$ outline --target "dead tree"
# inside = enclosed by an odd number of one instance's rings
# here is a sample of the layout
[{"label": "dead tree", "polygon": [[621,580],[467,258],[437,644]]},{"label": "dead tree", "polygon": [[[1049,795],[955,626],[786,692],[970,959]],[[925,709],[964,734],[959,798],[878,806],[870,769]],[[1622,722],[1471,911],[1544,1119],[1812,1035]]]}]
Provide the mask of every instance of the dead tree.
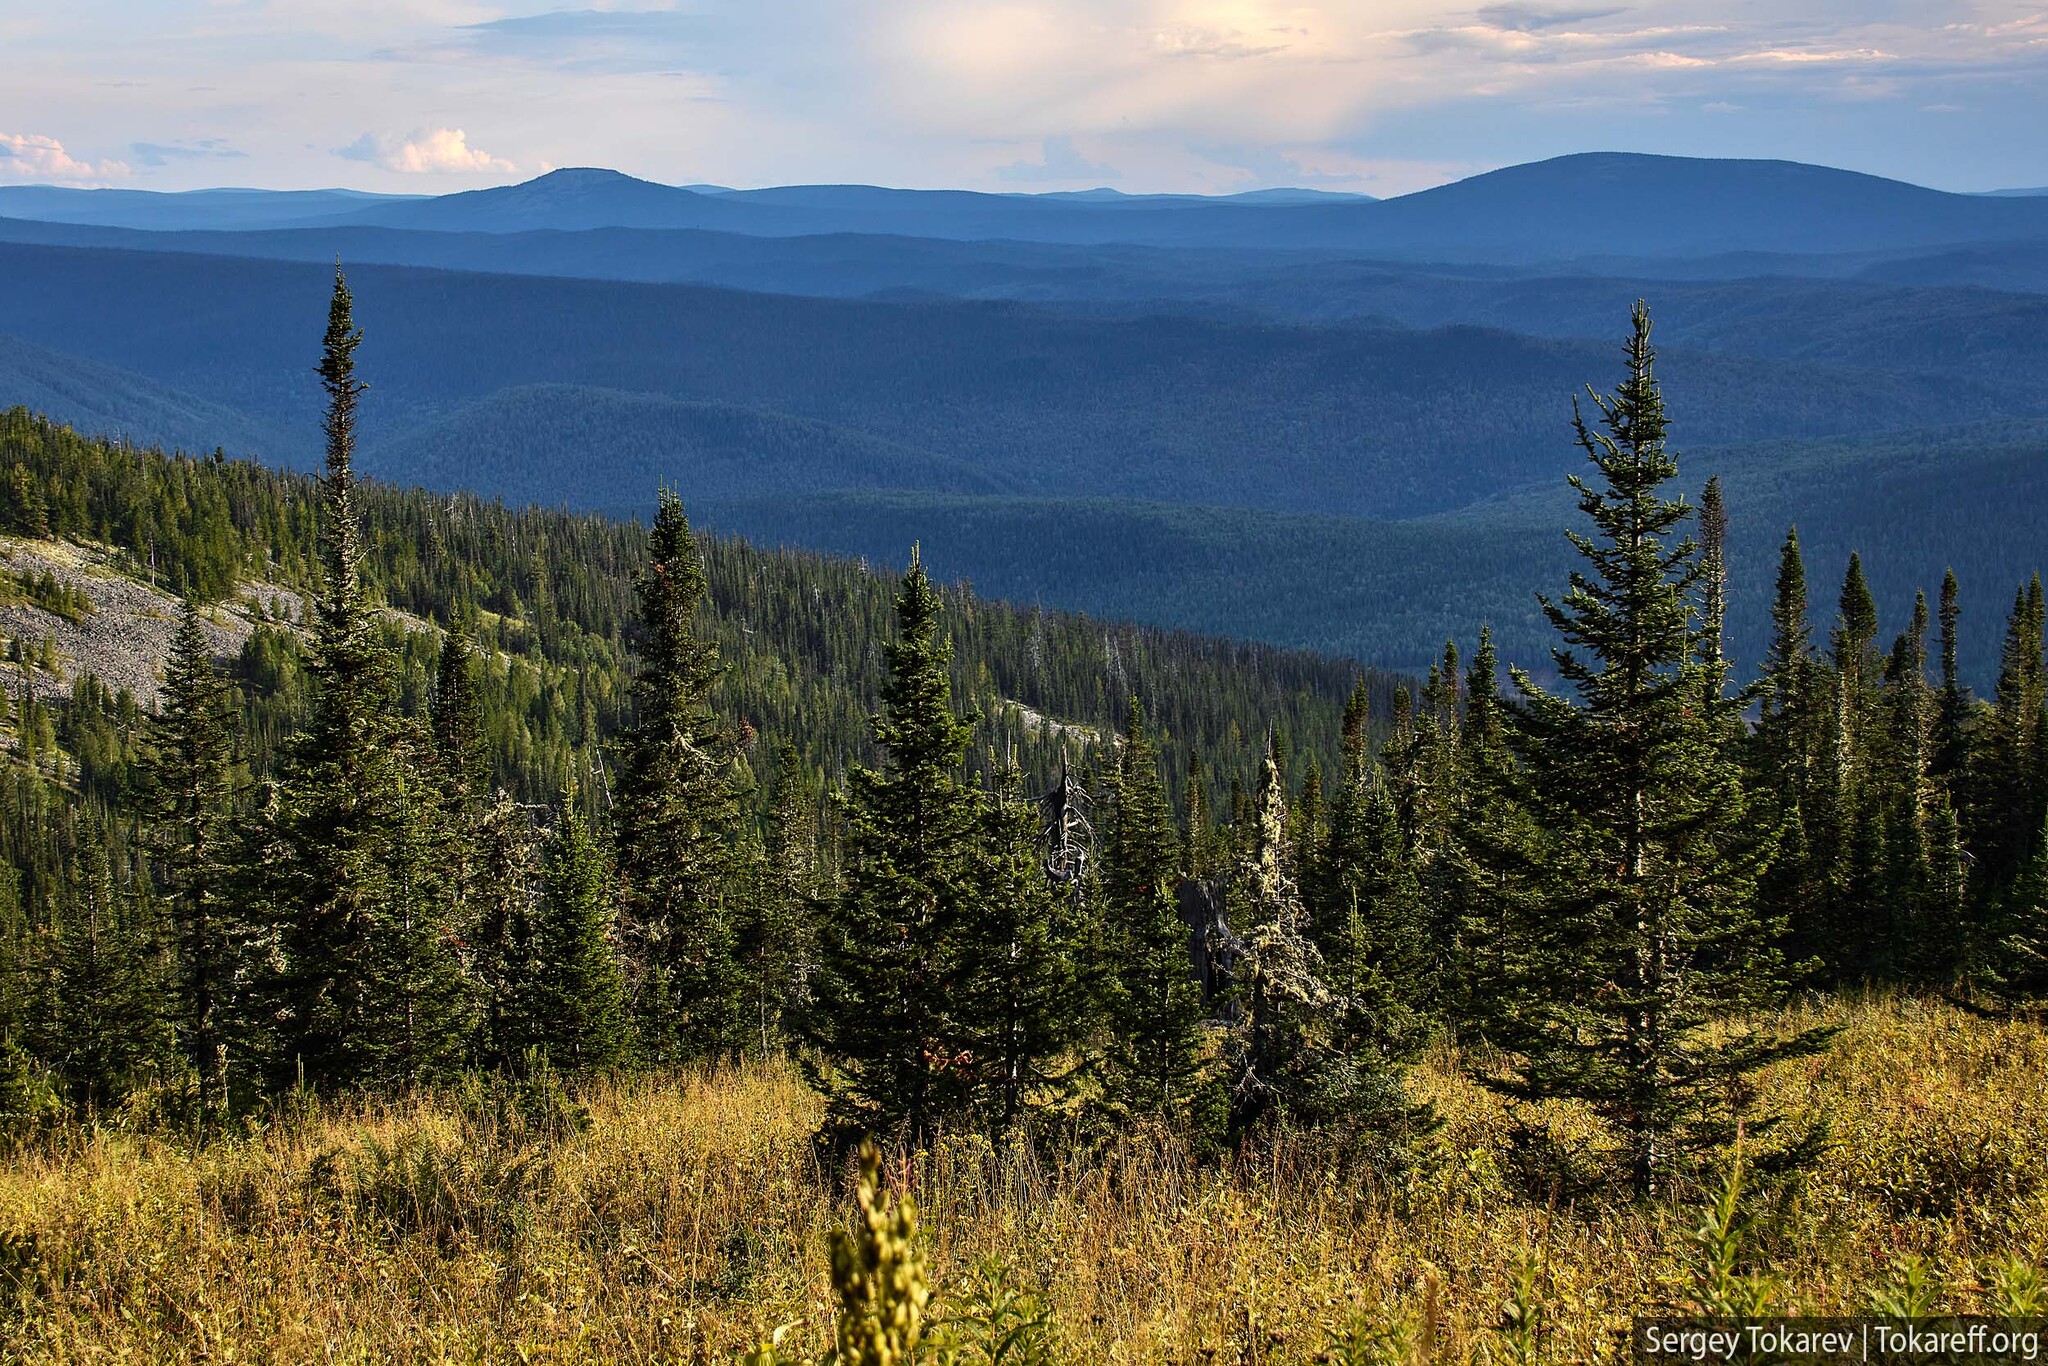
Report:
[{"label": "dead tree", "polygon": [[1057,783],[1037,801],[1041,822],[1042,867],[1049,882],[1072,902],[1079,903],[1094,856],[1095,838],[1090,814],[1093,799],[1071,773],[1063,752]]}]

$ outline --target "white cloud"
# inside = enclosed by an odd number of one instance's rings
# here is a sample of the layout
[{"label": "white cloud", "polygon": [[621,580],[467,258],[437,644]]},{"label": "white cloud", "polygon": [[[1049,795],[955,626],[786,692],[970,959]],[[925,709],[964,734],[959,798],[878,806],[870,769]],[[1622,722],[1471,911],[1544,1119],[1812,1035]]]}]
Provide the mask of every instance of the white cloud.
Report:
[{"label": "white cloud", "polygon": [[[0,126],[60,128],[75,146],[121,155],[152,186],[219,183],[325,184],[338,172],[329,151],[366,128],[379,131],[345,149],[350,184],[388,190],[527,172],[542,163],[607,165],[668,183],[764,184],[846,180],[1001,188],[1109,179],[1127,190],[1232,190],[1263,182],[1327,183],[1387,194],[1438,172],[1604,146],[1705,155],[1789,155],[1961,187],[2040,181],[2048,172],[2044,143],[2013,135],[2048,111],[2048,9],[2030,0],[783,0],[92,0],[84,6],[39,6],[32,21],[0,13],[0,51],[27,53],[0,85]],[[248,157],[232,162],[175,152],[225,132]],[[29,175],[15,153],[0,159],[0,179]],[[68,159],[102,178],[119,173],[82,154]],[[454,132],[455,110],[486,147]]]},{"label": "white cloud", "polygon": [[334,154],[345,159],[372,163],[390,171],[406,174],[515,173],[516,164],[469,145],[465,130],[442,128],[416,131],[403,141],[391,141],[366,133],[346,147],[334,149]]},{"label": "white cloud", "polygon": [[80,160],[70,155],[59,141],[53,138],[31,134],[0,133],[0,181],[78,185],[99,184],[129,174],[129,166],[117,160],[106,160],[96,163]]}]

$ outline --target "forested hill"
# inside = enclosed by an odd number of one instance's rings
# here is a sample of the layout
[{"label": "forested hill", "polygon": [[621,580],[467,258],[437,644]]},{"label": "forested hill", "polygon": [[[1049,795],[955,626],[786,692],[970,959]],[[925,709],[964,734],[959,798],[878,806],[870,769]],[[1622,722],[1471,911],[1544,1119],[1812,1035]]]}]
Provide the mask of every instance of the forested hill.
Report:
[{"label": "forested hill", "polygon": [[[361,505],[369,578],[390,608],[439,626],[467,617],[491,660],[483,675],[487,724],[496,776],[527,800],[550,800],[592,764],[594,742],[617,726],[633,650],[634,577],[645,561],[646,530],[639,524],[367,483]],[[1073,759],[1093,762],[1092,736],[1112,732],[1135,694],[1157,720],[1176,791],[1195,753],[1218,790],[1251,780],[1270,724],[1307,759],[1337,754],[1342,707],[1360,670],[1348,661],[981,600],[964,584],[944,591],[958,696],[983,719],[972,758],[1014,751],[1035,779],[1052,769],[1063,734]],[[19,408],[0,414],[0,529],[18,537],[69,537],[116,548],[115,562],[202,602],[225,605],[252,582],[298,592],[311,586],[318,486],[312,477],[214,457],[197,459],[88,439]],[[751,733],[756,775],[770,782],[779,745],[792,742],[815,774],[836,774],[873,756],[869,725],[886,671],[896,578],[887,568],[701,536],[709,587],[703,625],[723,656],[718,705]],[[259,767],[304,686],[298,634],[259,626],[236,662]],[[84,783],[117,801],[125,778],[125,744],[101,735]],[[407,705],[423,707],[431,688],[434,640],[418,631],[403,652]],[[93,730],[96,705],[116,730],[136,719],[83,688],[67,735]],[[1390,716],[1394,677],[1367,673],[1378,717]]]},{"label": "forested hill", "polygon": [[[744,408],[814,475],[805,490],[891,487],[960,493],[965,465],[999,489],[1041,497],[1112,497],[1380,517],[1444,511],[1566,472],[1568,396],[1611,363],[1611,342],[1535,338],[1471,327],[1307,326],[1144,314],[1093,318],[1008,303],[816,300],[691,287],[364,267],[350,277],[380,325],[363,373],[378,397],[364,410],[363,471],[410,484],[444,473],[491,478],[476,491],[582,505],[646,471],[645,451],[669,444],[686,415],[672,406],[621,400],[622,393]],[[255,453],[310,465],[316,435],[302,419],[317,398],[303,366],[302,319],[318,308],[328,267],[300,263],[0,245],[0,329],[51,350],[122,369],[299,436],[300,445]],[[2038,367],[2019,360],[1954,372],[1869,367],[1908,327],[1895,309],[1850,366],[1674,348],[1665,357],[1688,445],[1794,439],[2043,414],[2048,398]],[[726,496],[715,441],[691,439],[662,462],[686,499]],[[2037,336],[2039,301],[2020,301],[1998,336]],[[420,431],[430,430],[436,467],[408,466]],[[575,403],[558,387],[544,405],[529,401],[540,385],[588,389]]]}]

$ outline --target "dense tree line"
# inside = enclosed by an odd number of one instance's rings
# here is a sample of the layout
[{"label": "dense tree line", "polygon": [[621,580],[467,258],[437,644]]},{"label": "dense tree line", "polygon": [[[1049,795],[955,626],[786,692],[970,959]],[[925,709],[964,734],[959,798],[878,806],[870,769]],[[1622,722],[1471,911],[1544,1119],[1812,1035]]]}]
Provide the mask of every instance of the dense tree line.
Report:
[{"label": "dense tree line", "polygon": [[[327,462],[311,511],[288,477],[91,446],[15,414],[5,512],[16,532],[98,534],[128,547],[153,489],[159,570],[187,594],[161,704],[152,714],[83,682],[54,722],[24,690],[0,829],[11,880],[0,891],[0,1108],[25,1109],[40,1085],[88,1108],[146,1097],[219,1119],[294,1084],[328,1089],[434,1080],[465,1067],[668,1065],[795,1049],[830,1102],[831,1133],[1163,1123],[1210,1145],[1284,1125],[1319,1125],[1382,1157],[1429,1123],[1402,1074],[1433,1037],[1454,1036],[1487,1083],[1521,1098],[1579,1100],[1606,1124],[1603,1169],[1636,1191],[1656,1192],[1747,1125],[1771,1160],[1795,1160],[1810,1138],[1745,1112],[1745,1076],[1822,1043],[1777,1012],[1796,989],[1884,982],[1964,992],[1994,1004],[2048,988],[2048,672],[2039,581],[2016,595],[1994,695],[1973,699],[1954,665],[1963,606],[1953,577],[1886,650],[1860,561],[1852,560],[1825,643],[1816,642],[1796,534],[1784,545],[1771,652],[1757,681],[1739,688],[1725,649],[1728,510],[1711,482],[1695,508],[1678,496],[1646,311],[1637,307],[1622,383],[1577,421],[1581,567],[1544,611],[1563,641],[1542,677],[1501,667],[1484,631],[1468,668],[1452,646],[1414,689],[1363,676],[1327,711],[1310,663],[1261,651],[1223,662],[1180,638],[1143,635],[1112,696],[1075,647],[1102,627],[987,606],[933,584],[914,552],[871,636],[849,633],[824,605],[832,568],[699,539],[668,494],[643,545],[638,530],[400,494],[355,479],[358,332],[338,277],[322,354]],[[220,671],[199,616],[259,555],[306,603]],[[1007,697],[1015,668],[1087,719],[1116,703],[1119,733],[1084,742],[969,705]],[[509,670],[543,678],[538,709],[577,728],[526,762],[503,743]],[[866,736],[832,734],[865,699],[822,671],[869,656],[879,679]],[[1160,719],[1253,763],[1235,771],[1159,745]],[[446,621],[437,634],[383,616],[372,586],[388,573],[384,597]]]},{"label": "dense tree line", "polygon": [[[1451,626],[1489,622],[1503,657],[1544,662],[1553,635],[1533,593],[1569,573],[1575,552],[1554,530],[1573,514],[1565,489],[1546,480],[1442,516],[1394,522],[1097,498],[972,496],[892,491],[810,493],[691,505],[694,518],[761,543],[803,545],[836,554],[881,560],[921,537],[929,564],[970,576],[989,595],[1175,621],[1196,629],[1425,669]],[[2039,423],[2009,422],[1815,440],[1784,440],[1686,451],[1694,489],[1711,472],[1722,477],[1734,515],[1728,558],[1736,576],[1726,629],[1730,653],[1751,668],[1768,646],[1771,579],[1785,527],[1796,521],[1811,572],[1838,580],[1852,551],[1883,548],[1864,565],[1891,630],[1905,626],[1916,585],[1933,590],[1948,565],[1968,587],[2022,581],[2048,552],[2048,502],[2036,477],[2045,439]],[[1987,689],[1997,667],[1997,631],[1966,632],[1960,660],[1965,677]]]},{"label": "dense tree line", "polygon": [[[645,526],[357,481],[354,487],[367,580],[380,605],[443,627],[464,624],[477,652],[478,692],[493,778],[524,802],[550,801],[626,718],[630,657],[642,644],[634,582],[648,557]],[[321,500],[313,479],[213,457],[191,459],[86,439],[19,409],[0,413],[0,532],[80,538],[115,547],[126,573],[214,605],[251,580],[292,591],[262,595],[270,618],[231,669],[245,708],[253,767],[264,769],[304,705],[307,687],[298,598],[315,587]],[[1113,732],[1133,692],[1150,698],[1176,792],[1194,755],[1211,783],[1252,782],[1266,727],[1277,724],[1301,751],[1332,755],[1354,667],[1316,655],[984,601],[963,586],[938,586],[954,650],[954,688],[1031,775],[1048,773],[1061,744],[1011,703],[1097,733]],[[893,625],[893,578],[859,564],[700,536],[705,587],[699,626],[727,663],[715,681],[717,709],[753,735],[752,751],[765,770],[786,741],[818,777],[870,756],[867,717],[887,678],[882,642]],[[434,688],[439,646],[417,623],[381,618],[378,627],[396,654],[402,705],[421,711]],[[1370,671],[1367,681],[1384,713],[1396,679]]]}]

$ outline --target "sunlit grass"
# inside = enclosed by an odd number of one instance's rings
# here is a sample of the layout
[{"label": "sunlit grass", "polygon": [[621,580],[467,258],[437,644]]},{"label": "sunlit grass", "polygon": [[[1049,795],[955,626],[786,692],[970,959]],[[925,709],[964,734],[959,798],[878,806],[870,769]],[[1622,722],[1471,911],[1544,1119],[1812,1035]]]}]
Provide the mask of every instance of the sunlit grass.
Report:
[{"label": "sunlit grass", "polygon": [[[0,1159],[0,1361],[728,1361],[782,1325],[802,1352],[831,1341],[826,1235],[846,1219],[846,1171],[824,1169],[809,1140],[821,1110],[792,1067],[772,1063],[731,1071],[599,1083],[578,1095],[587,1122],[554,1097],[485,1086],[390,1101],[291,1108],[248,1135],[197,1146],[174,1135],[104,1127],[61,1131]],[[1053,1306],[1065,1361],[1277,1363],[1318,1360],[1348,1322],[1428,1331],[1439,1360],[1500,1359],[1499,1327],[1519,1270],[1549,1329],[1545,1360],[1613,1357],[1631,1312],[1687,1304],[1694,1291],[1701,1192],[1661,1206],[1531,1197],[1508,1151],[1511,1114],[1440,1054],[1413,1078],[1445,1121],[1403,1172],[1362,1175],[1311,1136],[1286,1137],[1227,1164],[1194,1163],[1167,1137],[1138,1133],[1073,1152],[965,1137],[884,1164],[917,1198],[940,1314],[972,1268],[995,1261]],[[2048,1261],[2048,1035],[2035,1023],[1979,1019],[1947,1005],[1889,1000],[1815,1007],[1809,1014],[1843,1029],[1826,1055],[1781,1065],[1763,1083],[1765,1107],[1827,1118],[1834,1138],[1816,1167],[1784,1198],[1762,1203],[1749,1255],[1786,1286],[1787,1308],[1861,1309],[1909,1257],[1925,1258],[1945,1308],[1978,1308],[1993,1266]]]}]

